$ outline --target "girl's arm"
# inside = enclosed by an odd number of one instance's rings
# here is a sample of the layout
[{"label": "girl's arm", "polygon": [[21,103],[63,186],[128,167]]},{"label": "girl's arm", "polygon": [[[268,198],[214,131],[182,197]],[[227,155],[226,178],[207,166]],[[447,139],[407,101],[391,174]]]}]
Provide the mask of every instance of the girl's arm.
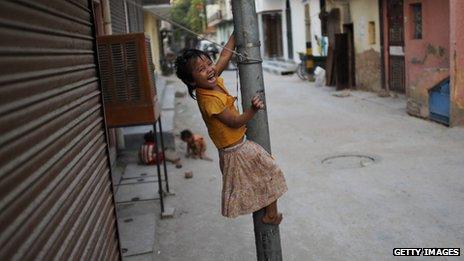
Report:
[{"label": "girl's arm", "polygon": [[239,115],[234,114],[230,110],[226,109],[222,112],[216,115],[216,116],[222,123],[231,128],[240,128],[253,118],[257,111],[264,108],[264,103],[260,100],[259,96],[255,96],[252,100],[252,105],[250,109],[245,110],[243,114]]},{"label": "girl's arm", "polygon": [[234,50],[235,46],[235,39],[234,34],[233,32],[225,46],[225,47],[222,51],[218,60],[215,66],[217,76],[220,76],[223,71],[227,67],[230,60],[233,54],[230,50]]}]

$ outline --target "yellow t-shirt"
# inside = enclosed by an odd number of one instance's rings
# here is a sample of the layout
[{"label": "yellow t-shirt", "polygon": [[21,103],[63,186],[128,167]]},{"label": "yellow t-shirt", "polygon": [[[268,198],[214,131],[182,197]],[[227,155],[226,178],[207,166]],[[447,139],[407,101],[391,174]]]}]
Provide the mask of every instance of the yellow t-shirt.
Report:
[{"label": "yellow t-shirt", "polygon": [[217,148],[224,148],[242,139],[246,131],[246,127],[234,128],[229,127],[220,121],[215,115],[219,114],[227,108],[233,113],[239,115],[237,108],[234,105],[236,98],[230,95],[224,85],[223,77],[218,77],[216,84],[226,92],[224,93],[213,90],[197,88],[196,93],[197,102],[201,113],[207,127],[209,135]]}]

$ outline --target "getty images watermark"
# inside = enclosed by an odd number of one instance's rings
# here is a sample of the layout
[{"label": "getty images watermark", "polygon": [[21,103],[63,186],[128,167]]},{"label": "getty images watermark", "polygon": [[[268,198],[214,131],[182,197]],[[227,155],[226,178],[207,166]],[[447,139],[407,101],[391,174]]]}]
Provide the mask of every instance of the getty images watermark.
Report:
[{"label": "getty images watermark", "polygon": [[393,255],[396,256],[460,256],[460,248],[394,248],[393,251]]}]

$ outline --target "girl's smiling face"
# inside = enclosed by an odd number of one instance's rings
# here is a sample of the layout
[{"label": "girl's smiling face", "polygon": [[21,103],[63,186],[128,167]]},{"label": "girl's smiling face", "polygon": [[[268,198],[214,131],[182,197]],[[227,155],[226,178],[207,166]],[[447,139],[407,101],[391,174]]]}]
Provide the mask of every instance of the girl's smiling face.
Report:
[{"label": "girl's smiling face", "polygon": [[193,62],[192,71],[192,76],[194,81],[195,87],[199,88],[210,89],[214,89],[216,85],[216,71],[213,62],[207,56],[202,56],[198,58]]}]

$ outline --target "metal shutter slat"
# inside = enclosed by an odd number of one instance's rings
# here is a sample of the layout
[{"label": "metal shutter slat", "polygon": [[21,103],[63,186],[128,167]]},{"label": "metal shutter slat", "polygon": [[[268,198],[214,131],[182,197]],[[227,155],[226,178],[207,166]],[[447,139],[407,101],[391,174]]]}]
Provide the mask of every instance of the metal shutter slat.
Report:
[{"label": "metal shutter slat", "polygon": [[[40,249],[42,254],[37,257],[37,259],[43,259],[45,254],[53,249],[56,249],[61,243],[60,238],[70,229],[71,225],[75,223],[77,214],[80,210],[79,206],[82,207],[83,201],[77,199],[85,199],[87,192],[83,189],[88,181],[90,184],[95,176],[85,175],[87,170],[93,167],[94,164],[101,162],[104,158],[104,148],[99,148],[91,152],[96,153],[97,157],[90,158],[88,162],[82,160],[75,166],[82,166],[82,171],[76,173],[76,177],[80,177],[80,180],[73,180],[72,187],[68,188],[62,196],[68,198],[62,206],[58,209],[54,218],[47,226],[31,247],[33,254]],[[99,168],[105,167],[100,164]]]},{"label": "metal shutter slat", "polygon": [[15,0],[0,2],[0,67],[4,68],[0,73],[0,197],[0,260],[51,259],[56,258],[67,259],[72,252],[77,259],[82,255],[102,257],[108,253],[119,259],[118,249],[117,230],[104,121],[102,100],[97,70],[96,46],[94,42],[91,0]]},{"label": "metal shutter slat", "polygon": [[124,8],[124,4],[123,0],[111,0],[110,3],[112,27],[113,34],[123,34],[127,32],[126,27],[126,13]]},{"label": "metal shutter slat", "polygon": [[[64,155],[83,139],[84,139],[86,134],[94,130],[91,129],[99,123],[99,119],[93,115],[87,119],[80,121],[78,125],[74,125],[71,130],[63,135],[56,138],[54,143],[46,147],[37,153],[37,158],[24,163],[13,171],[5,178],[1,180],[2,198],[0,206],[2,211],[1,216],[5,215],[5,209],[15,198],[20,197],[22,193],[30,187],[53,165]],[[50,158],[49,155],[60,148],[63,148]],[[27,174],[18,176],[21,173],[29,173]],[[46,144],[47,140],[43,143]]]},{"label": "metal shutter slat", "polygon": [[[4,230],[0,242],[3,244],[7,244],[10,239],[10,236],[19,236],[18,230],[22,230],[22,223],[28,221],[31,215],[41,215],[42,213],[38,210],[50,193],[53,193],[57,185],[62,181],[63,177],[69,169],[73,167],[73,162],[79,161],[79,158],[72,159],[69,155],[73,153],[67,153],[62,158],[52,159],[53,165],[49,168],[43,171],[41,176],[32,183],[23,190],[23,193],[18,195],[15,199],[15,204],[6,205],[1,214],[3,220],[9,221],[2,224],[2,227],[7,226]],[[95,141],[102,141],[101,135],[93,137],[93,142],[89,137],[83,136],[77,136],[77,139],[82,139],[74,144],[77,146],[71,150],[75,155],[79,155],[79,153],[84,147],[86,142],[95,146]],[[99,133],[94,129],[90,134],[95,135]],[[10,222],[12,216],[16,216],[13,223]]]},{"label": "metal shutter slat", "polygon": [[[82,80],[64,85],[60,85],[59,81],[66,80],[62,77],[52,77],[52,79],[48,79],[41,81],[37,81],[17,84],[12,86],[12,88],[4,88],[7,90],[0,89],[0,102],[3,103],[0,107],[0,116],[1,116],[16,109],[19,109],[50,98],[73,90],[91,82],[96,82],[98,79],[94,77],[94,73],[90,71],[78,73],[80,75],[70,75],[65,79],[76,77],[80,79],[85,78]],[[49,83],[45,87],[42,83]],[[25,94],[29,94],[31,96],[25,96]]]}]

